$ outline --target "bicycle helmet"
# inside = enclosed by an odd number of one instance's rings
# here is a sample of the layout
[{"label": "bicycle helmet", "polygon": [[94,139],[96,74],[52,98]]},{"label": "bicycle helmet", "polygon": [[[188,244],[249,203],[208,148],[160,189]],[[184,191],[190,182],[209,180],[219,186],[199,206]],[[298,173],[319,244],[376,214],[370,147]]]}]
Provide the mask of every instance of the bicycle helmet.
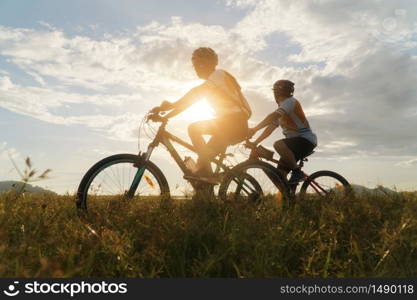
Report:
[{"label": "bicycle helmet", "polygon": [[198,63],[213,64],[215,67],[218,63],[218,57],[215,51],[212,49],[208,47],[200,47],[193,51],[192,58],[193,63]]},{"label": "bicycle helmet", "polygon": [[273,90],[276,95],[292,96],[294,92],[294,83],[288,80],[281,80],[283,79],[276,81],[273,86]]}]

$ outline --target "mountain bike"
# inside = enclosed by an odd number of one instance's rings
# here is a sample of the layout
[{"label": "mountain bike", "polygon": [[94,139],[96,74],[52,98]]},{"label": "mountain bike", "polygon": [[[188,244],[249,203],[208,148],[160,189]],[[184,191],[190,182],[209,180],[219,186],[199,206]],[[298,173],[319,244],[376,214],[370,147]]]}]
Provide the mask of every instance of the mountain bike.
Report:
[{"label": "mountain bike", "polygon": [[[337,194],[346,196],[352,191],[349,182],[341,175],[333,171],[323,170],[315,172],[310,175],[303,172],[303,177],[300,181],[290,184],[286,178],[284,178],[278,170],[279,161],[273,158],[274,152],[267,149],[261,145],[257,146],[247,141],[244,145],[251,150],[250,158],[232,168],[225,176],[219,189],[219,197],[226,201],[235,200],[246,196],[238,194],[239,190],[239,184],[244,184],[246,176],[250,175],[254,177],[258,180],[259,176],[254,174],[265,174],[270,180],[268,186],[262,185],[263,194],[259,196],[258,202],[262,200],[262,197],[266,198],[270,197],[278,201],[290,202],[294,202],[296,198],[303,199],[322,197],[322,198]],[[301,169],[308,160],[307,157],[315,152],[313,151],[302,159],[298,161],[298,165]],[[296,190],[300,186],[299,192]]]},{"label": "mountain bike", "polygon": [[[160,113],[151,111],[144,117],[145,123],[152,122],[159,122],[161,123],[153,139],[149,144],[146,152],[135,154],[118,154],[110,156],[99,161],[89,169],[82,179],[78,187],[76,204],[77,208],[87,209],[87,203],[101,203],[110,201],[116,199],[126,199],[133,200],[163,198],[170,198],[170,190],[167,179],[159,167],[154,163],[150,159],[153,152],[156,147],[163,145],[168,151],[185,176],[189,176],[193,177],[193,172],[190,170],[173,145],[172,142],[176,143],[195,153],[194,147],[190,144],[177,137],[166,130],[168,119],[164,118]],[[255,178],[249,175],[245,175],[242,183],[238,185],[240,193],[249,196],[255,197],[260,193],[261,187]],[[227,172],[231,168],[224,163],[225,158],[234,154],[223,152],[210,161],[216,166],[213,174],[219,176]],[[207,184],[196,180],[189,180],[194,189],[198,189]]]}]

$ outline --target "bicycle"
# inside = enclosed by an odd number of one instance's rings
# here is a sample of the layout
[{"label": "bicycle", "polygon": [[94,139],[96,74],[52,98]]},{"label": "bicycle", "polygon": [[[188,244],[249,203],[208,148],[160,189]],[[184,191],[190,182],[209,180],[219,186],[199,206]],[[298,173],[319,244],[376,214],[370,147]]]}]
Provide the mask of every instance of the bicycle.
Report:
[{"label": "bicycle", "polygon": [[[112,199],[141,199],[170,198],[170,190],[167,179],[159,167],[150,160],[153,150],[161,144],[166,148],[176,163],[185,175],[192,176],[193,174],[172,144],[174,142],[186,148],[191,151],[195,152],[194,147],[190,144],[170,133],[166,129],[168,119],[164,118],[158,111],[152,110],[143,118],[147,124],[149,121],[161,123],[153,139],[149,144],[146,152],[135,154],[118,154],[107,157],[94,164],[86,173],[83,177],[78,187],[76,204],[77,208],[87,209],[87,202],[96,201],[109,201]],[[245,176],[245,182],[239,185],[240,192],[245,193],[248,197],[259,194],[260,187],[256,179],[250,176]],[[224,163],[225,158],[234,154],[223,152],[210,161],[216,165],[214,174],[218,176],[225,173],[232,169]],[[189,180],[194,189],[199,189],[204,183],[193,180]]]},{"label": "bicycle", "polygon": [[[230,198],[237,199],[241,196],[233,192],[240,190],[234,186],[232,191],[228,189],[238,180],[242,185],[245,180],[241,174],[254,174],[254,172],[263,173],[270,179],[270,184],[268,188],[262,187],[267,192],[259,197],[271,197],[280,201],[291,202],[295,202],[296,196],[304,200],[308,198],[321,197],[328,197],[334,194],[347,195],[352,191],[349,182],[341,175],[335,172],[326,170],[317,171],[309,175],[303,172],[304,176],[301,180],[295,183],[291,184],[281,174],[277,169],[279,165],[279,161],[273,158],[273,152],[260,145],[258,146],[246,141],[245,146],[251,150],[250,158],[232,168],[225,176],[219,189],[219,197],[227,202]],[[308,160],[307,157],[314,153],[313,151],[297,162],[301,169]],[[302,183],[299,192],[296,192],[300,183]]]}]

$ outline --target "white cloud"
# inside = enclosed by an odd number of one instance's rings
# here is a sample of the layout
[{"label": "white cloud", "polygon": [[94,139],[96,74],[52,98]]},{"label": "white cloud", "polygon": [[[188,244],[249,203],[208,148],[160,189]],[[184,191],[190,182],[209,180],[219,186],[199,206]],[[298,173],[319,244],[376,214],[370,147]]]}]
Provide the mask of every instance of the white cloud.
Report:
[{"label": "white cloud", "polygon": [[371,155],[408,155],[417,151],[414,129],[417,125],[417,120],[409,113],[417,109],[416,97],[417,89],[414,83],[417,69],[417,62],[407,50],[415,50],[417,28],[415,20],[417,15],[416,2],[406,1],[393,2],[387,1],[268,1],[228,1],[232,5],[251,7],[251,11],[234,29],[236,33],[246,38],[255,51],[264,50],[270,47],[266,39],[274,33],[282,33],[289,37],[290,41],[299,46],[302,51],[290,55],[287,59],[298,62],[324,62],[324,68],[311,68],[307,76],[299,76],[298,72],[306,68],[296,68],[295,72],[282,73],[282,68],[278,68],[271,75],[296,81],[296,96],[300,98],[313,127],[318,134],[320,148],[325,154],[342,138],[352,141],[355,146],[339,148],[339,155],[346,155],[360,153]]},{"label": "white cloud", "polygon": [[334,149],[339,149],[347,147],[351,147],[356,145],[356,143],[351,141],[334,141],[324,146],[327,148]]},{"label": "white cloud", "polygon": [[[70,37],[52,26],[46,26],[48,30],[0,27],[0,53],[33,77],[42,87],[18,85],[11,74],[0,77],[0,105],[12,111],[30,115],[46,121],[61,124],[84,124],[91,127],[105,129],[113,137],[128,140],[132,137],[136,115],[130,115],[132,104],[140,98],[142,113],[165,98],[172,100],[177,98],[196,82],[190,62],[190,54],[194,48],[203,45],[213,47],[220,54],[220,65],[233,73],[241,84],[253,107],[254,120],[258,121],[275,107],[270,88],[273,82],[280,78],[288,78],[296,82],[296,96],[301,102],[319,139],[319,144],[324,154],[336,149],[347,156],[362,153],[385,155],[408,155],[417,149],[414,131],[417,122],[410,111],[416,111],[415,97],[417,92],[414,82],[417,69],[417,61],[408,51],[415,46],[416,38],[415,17],[417,13],[416,4],[408,1],[393,2],[385,1],[269,1],[227,1],[228,5],[248,9],[248,14],[232,29],[186,22],[175,16],[169,24],[153,22],[125,35],[107,35],[97,39],[81,36]],[[295,47],[286,59],[294,65],[284,67],[262,59],[262,53],[272,48],[268,38],[277,33],[284,34]],[[119,107],[110,115],[86,112],[83,116],[71,114],[71,107],[87,103],[102,108]],[[69,106],[69,116],[60,116],[53,109]],[[87,94],[73,92],[72,88],[86,88],[94,91]],[[336,144],[343,139],[351,141],[352,145]],[[113,88],[127,92],[108,94]],[[59,83],[52,85],[50,78]]]},{"label": "white cloud", "polygon": [[107,137],[118,140],[127,141],[136,141],[139,123],[143,116],[143,114],[124,112],[120,114],[92,114],[86,111],[86,114],[78,116],[64,116],[55,114],[51,112],[52,109],[65,107],[68,104],[86,104],[90,103],[96,106],[108,106],[119,107],[124,104],[129,105],[137,101],[136,97],[129,95],[85,95],[60,92],[44,88],[32,87],[25,87],[13,84],[8,77],[0,77],[0,106],[14,112],[30,116],[46,122],[62,125],[83,125],[104,132]]}]

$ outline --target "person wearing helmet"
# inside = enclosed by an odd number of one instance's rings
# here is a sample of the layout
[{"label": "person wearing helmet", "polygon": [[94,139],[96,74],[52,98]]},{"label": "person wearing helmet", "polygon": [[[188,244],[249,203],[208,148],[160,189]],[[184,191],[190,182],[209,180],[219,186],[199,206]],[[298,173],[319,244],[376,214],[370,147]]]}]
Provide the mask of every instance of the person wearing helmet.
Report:
[{"label": "person wearing helmet", "polygon": [[303,174],[297,165],[297,161],[309,155],[317,145],[317,137],[312,131],[303,111],[302,107],[299,101],[293,97],[294,89],[294,83],[288,80],[279,80],[274,83],[273,88],[274,96],[275,100],[278,105],[278,109],[269,115],[254,128],[249,129],[249,136],[253,136],[257,131],[265,127],[267,127],[258,138],[253,143],[258,144],[265,139],[281,124],[285,138],[275,142],[274,147],[280,156],[279,170],[282,175],[286,177],[289,171],[293,170],[289,183],[294,183],[299,181],[303,176]]},{"label": "person wearing helmet", "polygon": [[[218,57],[216,53],[213,49],[206,47],[200,47],[193,52],[192,57],[192,63],[195,71],[198,77],[205,80],[203,83],[193,88],[177,101],[172,103],[165,100],[158,108],[162,111],[171,111],[164,117],[171,118],[185,110],[190,106],[205,97],[208,102],[213,108],[216,115],[216,119],[200,121],[190,124],[188,132],[193,145],[199,157],[197,163],[197,172],[192,176],[185,176],[186,179],[195,179],[204,181],[207,183],[216,183],[217,179],[213,178],[210,160],[220,153],[226,150],[227,146],[240,142],[246,138],[248,131],[248,119],[251,114],[251,110],[246,100],[241,91],[241,87],[233,76],[229,73],[216,67],[218,63]],[[206,143],[202,135],[211,135],[210,140]]]}]

